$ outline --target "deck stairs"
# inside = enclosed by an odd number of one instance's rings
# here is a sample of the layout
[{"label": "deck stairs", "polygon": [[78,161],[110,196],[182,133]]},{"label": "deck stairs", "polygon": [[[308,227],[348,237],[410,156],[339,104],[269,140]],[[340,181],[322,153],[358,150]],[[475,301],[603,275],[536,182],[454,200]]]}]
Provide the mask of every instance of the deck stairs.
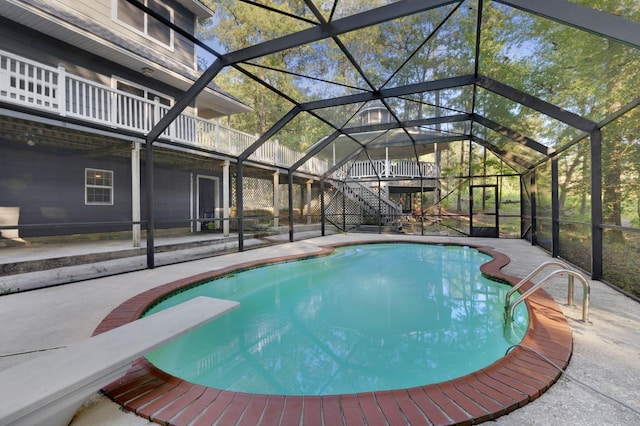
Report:
[{"label": "deck stairs", "polygon": [[328,220],[343,231],[364,226],[380,226],[390,230],[397,230],[402,214],[402,207],[390,201],[384,187],[381,193],[379,188],[372,188],[357,181],[331,181],[330,195],[330,199],[325,208],[325,214]]}]

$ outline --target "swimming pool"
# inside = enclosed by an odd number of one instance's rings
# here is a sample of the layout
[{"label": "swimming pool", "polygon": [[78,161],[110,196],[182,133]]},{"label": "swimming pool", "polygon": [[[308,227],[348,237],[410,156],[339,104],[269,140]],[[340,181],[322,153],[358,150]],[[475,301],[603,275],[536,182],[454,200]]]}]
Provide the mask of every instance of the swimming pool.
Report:
[{"label": "swimming pool", "polygon": [[198,296],[205,296],[238,301],[242,305],[239,309],[147,355],[148,360],[163,371],[190,382],[230,391],[266,394],[295,395],[327,395],[399,389],[449,380],[483,368],[502,357],[510,346],[520,341],[528,323],[525,305],[521,305],[515,320],[517,335],[504,339],[504,297],[510,286],[485,278],[479,270],[491,257],[467,246],[455,246],[402,243],[362,245],[338,248],[331,255],[269,265],[226,275],[166,298],[151,309],[148,315]]},{"label": "swimming pool", "polygon": [[[536,399],[559,379],[561,372],[540,357],[545,357],[561,368],[566,368],[573,352],[571,330],[561,309],[545,291],[541,289],[526,300],[529,317],[529,326],[521,343],[496,362],[475,372],[448,381],[395,390],[319,396],[271,395],[225,391],[179,379],[156,368],[145,358],[138,359],[124,376],[103,389],[106,396],[140,416],[161,424],[186,425],[196,421],[211,424],[261,424],[265,425],[306,424],[348,424],[352,423],[425,424],[477,423],[502,416]],[[135,320],[165,297],[227,274],[272,263],[306,258],[310,256],[310,242],[288,244],[284,250],[263,249],[228,256],[213,270],[173,281],[138,294],[112,310],[95,329],[94,336]],[[480,267],[484,275],[512,284],[517,283],[520,278],[504,274],[501,269],[510,262],[509,257],[488,247],[475,247],[493,258]],[[372,240],[353,235],[317,240],[313,256],[329,254],[337,247]],[[431,237],[392,239],[407,242],[431,242]],[[390,242],[388,237],[378,242]]]}]

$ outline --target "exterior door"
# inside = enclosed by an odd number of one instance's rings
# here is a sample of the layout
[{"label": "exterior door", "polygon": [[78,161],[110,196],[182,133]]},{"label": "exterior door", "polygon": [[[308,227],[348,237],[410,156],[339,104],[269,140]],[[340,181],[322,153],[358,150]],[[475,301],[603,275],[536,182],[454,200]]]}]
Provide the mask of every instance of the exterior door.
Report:
[{"label": "exterior door", "polygon": [[497,185],[478,185],[470,187],[470,209],[471,213],[470,224],[470,235],[482,237],[499,237],[498,193],[498,189]]},{"label": "exterior door", "polygon": [[212,231],[220,228],[219,223],[215,220],[216,216],[217,179],[212,177],[204,176],[198,176],[197,183],[197,198],[198,224],[197,231]]}]

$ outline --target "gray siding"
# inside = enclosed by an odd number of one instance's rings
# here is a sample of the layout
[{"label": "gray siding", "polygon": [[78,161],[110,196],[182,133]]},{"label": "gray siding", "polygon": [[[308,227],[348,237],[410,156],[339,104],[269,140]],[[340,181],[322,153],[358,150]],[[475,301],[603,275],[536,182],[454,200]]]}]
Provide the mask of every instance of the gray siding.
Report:
[{"label": "gray siding", "polygon": [[[184,171],[159,168],[156,164],[154,171],[155,218],[158,223],[157,227],[161,228],[178,227],[188,227],[191,225],[187,221],[190,217],[190,199],[191,195],[190,190],[190,173]],[[143,188],[146,188],[146,183],[143,178]],[[146,211],[143,207],[143,218]]]},{"label": "gray siding", "polygon": [[[0,139],[3,148],[0,158],[0,207],[20,207],[19,225],[28,227],[20,230],[21,237],[129,230],[131,225],[115,222],[130,222],[132,205],[131,194],[131,167],[129,158],[92,158],[75,155],[71,152],[55,151],[50,147],[45,150],[35,147],[24,149],[7,140]],[[175,170],[155,165],[155,214],[158,228],[189,227],[191,196],[191,170]],[[112,170],[114,174],[114,205],[85,205],[85,168]],[[144,170],[143,166],[142,175],[142,218],[146,216]]]},{"label": "gray siding", "polygon": [[176,99],[180,97],[182,92],[164,83],[148,78],[137,72],[109,61],[25,27],[0,17],[0,49],[55,67],[62,63],[68,72],[90,80],[99,82],[104,85],[111,86],[111,80],[114,75],[170,96]]},{"label": "gray siding", "polygon": [[[100,229],[113,230],[112,227],[91,226],[87,227],[65,227],[47,226],[51,224],[130,221],[131,201],[130,168],[125,162],[109,161],[88,158],[84,159],[67,155],[45,152],[37,149],[27,150],[8,148],[4,147],[0,159],[0,185],[2,193],[0,197],[0,205],[20,208],[20,225],[46,225],[42,227],[25,229],[20,231],[21,236],[66,234],[78,232],[94,232]],[[114,170],[114,204],[102,206],[85,205],[85,168],[94,168]]]},{"label": "gray siding", "polygon": [[[112,0],[57,0],[55,8],[49,7],[40,0],[32,2],[73,25],[79,25],[82,29],[93,33],[99,37],[104,37],[106,32],[116,34],[131,42],[145,47],[145,49],[163,57],[169,62],[176,62],[194,69],[194,44],[177,34],[174,34],[174,47],[170,49],[153,41],[144,35],[113,19],[112,6]],[[194,30],[194,14],[173,0],[161,0],[165,5],[174,10],[174,23],[192,34]],[[141,17],[143,12],[139,11]]]}]

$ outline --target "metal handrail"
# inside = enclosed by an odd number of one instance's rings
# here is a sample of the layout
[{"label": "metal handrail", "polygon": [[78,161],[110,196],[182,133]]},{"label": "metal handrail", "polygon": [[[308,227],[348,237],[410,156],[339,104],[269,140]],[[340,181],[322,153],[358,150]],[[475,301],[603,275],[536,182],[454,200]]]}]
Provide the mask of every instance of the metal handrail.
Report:
[{"label": "metal handrail", "polygon": [[516,292],[521,287],[528,282],[534,277],[539,274],[542,270],[550,266],[558,266],[563,269],[569,269],[569,266],[565,263],[561,261],[557,260],[551,260],[541,264],[528,275],[522,279],[507,292],[505,299],[505,307],[507,307],[510,301],[512,294]]},{"label": "metal handrail", "polygon": [[541,265],[524,279],[523,279],[507,293],[505,304],[506,319],[512,322],[514,311],[516,306],[544,285],[548,283],[551,279],[557,276],[568,275],[568,288],[567,305],[573,305],[573,301],[574,279],[577,278],[583,285],[583,298],[582,319],[583,323],[588,321],[588,315],[590,292],[590,285],[582,275],[574,271],[567,269],[562,269],[554,271],[549,274],[540,281],[518,297],[515,301],[510,302],[510,297],[514,292],[542,270],[548,266],[554,265],[566,267],[565,264],[559,261],[549,261]]}]

